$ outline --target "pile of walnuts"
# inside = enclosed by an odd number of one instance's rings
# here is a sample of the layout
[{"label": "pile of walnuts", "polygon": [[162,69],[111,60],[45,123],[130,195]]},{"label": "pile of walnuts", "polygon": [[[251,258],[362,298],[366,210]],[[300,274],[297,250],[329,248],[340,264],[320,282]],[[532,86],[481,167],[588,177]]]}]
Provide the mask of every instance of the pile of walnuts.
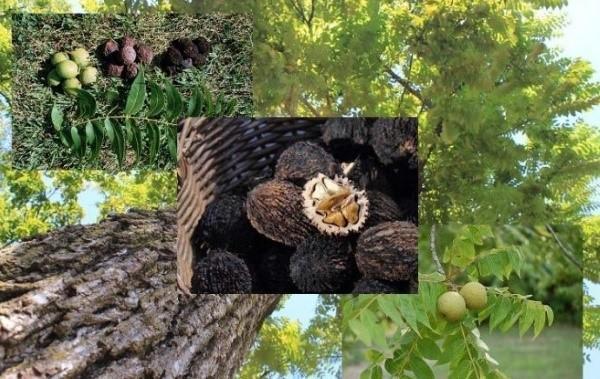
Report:
[{"label": "pile of walnuts", "polygon": [[172,41],[167,49],[162,55],[161,64],[163,70],[169,75],[173,75],[187,68],[203,66],[202,65],[206,62],[207,56],[210,51],[211,46],[208,40],[203,37],[199,37],[193,40],[189,38],[180,38]]},{"label": "pile of walnuts", "polygon": [[417,119],[383,118],[354,118],[349,119],[331,119],[321,124],[321,140],[296,142],[281,151],[276,164],[268,169],[266,174],[227,193],[220,194],[210,203],[196,226],[192,242],[196,263],[193,269],[192,293],[413,293],[417,291],[418,242],[417,219]]},{"label": "pile of walnuts", "polygon": [[117,77],[121,77],[129,80],[134,78],[137,75],[140,64],[149,65],[152,63],[154,56],[152,49],[148,46],[142,43],[138,43],[132,36],[125,36],[121,38],[120,43],[112,39],[109,40],[103,45],[101,53],[105,70],[108,76]]}]

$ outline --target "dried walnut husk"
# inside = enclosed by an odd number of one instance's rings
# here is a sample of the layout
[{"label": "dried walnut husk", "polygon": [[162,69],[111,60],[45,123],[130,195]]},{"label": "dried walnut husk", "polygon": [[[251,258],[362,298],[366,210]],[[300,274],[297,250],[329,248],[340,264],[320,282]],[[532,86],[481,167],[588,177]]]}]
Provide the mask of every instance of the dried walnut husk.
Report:
[{"label": "dried walnut husk", "polygon": [[394,281],[403,281],[410,280],[417,270],[418,266],[418,256],[417,247],[418,233],[417,228],[413,223],[398,221],[381,223],[364,231],[358,239],[355,257],[359,271],[367,278]]},{"label": "dried walnut husk", "polygon": [[321,173],[305,184],[303,193],[304,205],[304,213],[309,219],[321,232],[331,235],[347,235],[351,232],[355,232],[360,230],[364,224],[368,214],[368,209],[369,203],[365,191],[360,191],[355,188],[347,178],[338,176],[332,179]]},{"label": "dried walnut husk", "polygon": [[310,235],[317,231],[302,212],[302,189],[290,182],[276,179],[259,184],[248,195],[246,206],[248,218],[253,226],[257,231],[270,239],[284,244],[288,246],[296,246]]}]

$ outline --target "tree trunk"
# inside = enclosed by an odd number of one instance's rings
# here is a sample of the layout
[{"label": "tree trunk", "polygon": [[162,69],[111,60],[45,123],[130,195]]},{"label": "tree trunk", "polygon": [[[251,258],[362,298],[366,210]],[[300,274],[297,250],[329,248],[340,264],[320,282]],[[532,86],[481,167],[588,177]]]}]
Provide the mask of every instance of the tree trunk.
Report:
[{"label": "tree trunk", "polygon": [[229,378],[234,376],[264,319],[272,312],[280,297],[276,295],[206,295],[191,297],[178,295],[176,287],[176,222],[174,212],[132,211],[125,215],[115,215],[96,225],[70,227],[0,250],[0,378],[60,377],[109,378],[183,377],[196,378]]}]

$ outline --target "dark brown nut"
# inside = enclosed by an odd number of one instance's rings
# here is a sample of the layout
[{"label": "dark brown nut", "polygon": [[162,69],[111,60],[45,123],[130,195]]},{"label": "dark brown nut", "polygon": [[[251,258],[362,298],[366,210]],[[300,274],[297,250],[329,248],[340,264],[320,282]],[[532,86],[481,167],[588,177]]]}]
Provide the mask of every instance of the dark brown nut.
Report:
[{"label": "dark brown nut", "polygon": [[352,284],[358,275],[352,252],[351,243],[346,239],[317,235],[313,235],[299,245],[290,262],[290,275],[295,285],[304,293],[347,293],[352,288]]},{"label": "dark brown nut", "polygon": [[202,37],[198,37],[193,41],[197,47],[199,52],[204,55],[208,54],[210,52],[211,48],[211,44],[206,38]]},{"label": "dark brown nut", "polygon": [[333,118],[326,121],[321,128],[323,141],[328,145],[345,144],[365,145],[368,141],[368,130],[364,118]]},{"label": "dark brown nut", "polygon": [[122,65],[110,63],[106,66],[106,69],[107,75],[114,77],[121,77],[121,74],[122,76],[124,70],[124,66]]},{"label": "dark brown nut", "polygon": [[270,239],[288,246],[296,246],[312,234],[318,233],[303,212],[302,189],[289,182],[275,179],[258,185],[249,193],[246,203],[247,216],[252,226],[260,233]]},{"label": "dark brown nut", "polygon": [[119,50],[119,44],[115,41],[113,39],[109,39],[105,44],[103,50],[103,55],[105,58],[109,58],[113,53]]},{"label": "dark brown nut", "polygon": [[356,254],[356,262],[359,270],[365,278],[394,281],[403,281],[410,280],[418,266],[418,254],[417,250],[418,232],[417,228],[414,224],[407,222],[395,221],[381,223],[365,231],[358,239]]},{"label": "dark brown nut", "polygon": [[170,46],[165,53],[165,60],[168,66],[169,65],[173,65],[177,66],[181,65],[184,58],[183,57],[181,53],[177,48]]},{"label": "dark brown nut", "polygon": [[143,44],[139,44],[135,46],[135,49],[138,61],[143,64],[147,65],[151,64],[152,60],[153,60],[154,54],[152,50],[149,46]]},{"label": "dark brown nut", "polygon": [[128,46],[133,48],[136,44],[137,43],[135,39],[133,37],[129,36],[124,36],[121,40],[121,46],[123,47]]},{"label": "dark brown nut", "polygon": [[133,63],[129,64],[128,64],[125,66],[124,77],[129,80],[133,79],[137,76],[138,72],[138,68],[137,64]]},{"label": "dark brown nut", "polygon": [[417,167],[417,122],[416,118],[380,118],[375,121],[369,130],[369,142],[382,164],[391,164],[401,159],[408,159],[412,169]]},{"label": "dark brown nut", "polygon": [[225,194],[216,199],[207,206],[201,218],[196,227],[194,234],[195,243],[207,242],[212,246],[226,249],[235,254],[248,254],[255,250],[258,243],[259,235],[251,226],[246,215],[246,202],[244,197],[236,195]]},{"label": "dark brown nut", "polygon": [[333,157],[321,147],[311,142],[302,141],[294,144],[282,152],[278,160],[275,171],[275,178],[292,181],[303,186],[305,182],[315,177],[320,173],[332,178],[339,173],[339,166]]},{"label": "dark brown nut", "polygon": [[209,250],[207,256],[201,259],[197,262],[192,280],[192,292],[197,293],[227,294],[242,293],[250,293],[252,290],[252,279],[248,268],[244,261],[238,257],[224,250],[216,249],[218,250]]},{"label": "dark brown nut", "polygon": [[366,226],[371,227],[379,224],[383,222],[403,220],[404,216],[403,212],[392,198],[386,194],[378,191],[367,191],[367,197],[369,200],[369,214],[366,221]]},{"label": "dark brown nut", "polygon": [[174,41],[173,44],[182,54],[184,58],[192,58],[200,54],[198,47],[194,43],[191,39],[187,38],[181,38]]},{"label": "dark brown nut", "polygon": [[121,49],[119,54],[120,62],[126,65],[134,63],[136,59],[136,54],[135,49],[131,46],[123,46]]}]

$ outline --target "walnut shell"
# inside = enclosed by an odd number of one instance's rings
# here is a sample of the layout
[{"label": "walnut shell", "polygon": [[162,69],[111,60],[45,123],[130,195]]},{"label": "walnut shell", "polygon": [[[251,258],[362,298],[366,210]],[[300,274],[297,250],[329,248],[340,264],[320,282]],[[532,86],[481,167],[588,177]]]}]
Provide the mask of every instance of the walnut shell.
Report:
[{"label": "walnut shell", "polygon": [[138,72],[138,67],[136,63],[131,63],[126,65],[125,66],[124,77],[129,80],[133,79],[137,76]]},{"label": "walnut shell", "polygon": [[115,41],[113,39],[109,39],[105,44],[103,48],[103,55],[105,58],[109,58],[113,53],[119,50],[119,44]]},{"label": "walnut shell", "polygon": [[135,49],[138,61],[143,64],[147,65],[151,64],[152,60],[153,60],[154,54],[151,48],[148,46],[144,44],[139,44],[135,46]]},{"label": "walnut shell", "polygon": [[411,279],[418,267],[418,252],[417,248],[418,230],[414,224],[407,222],[395,221],[381,223],[367,230],[359,237],[355,256],[358,268],[365,278],[395,281],[403,281]]},{"label": "walnut shell", "polygon": [[135,46],[137,42],[136,41],[133,37],[129,36],[123,36],[121,40],[121,46],[125,47],[126,46],[133,47]]},{"label": "walnut shell", "polygon": [[172,43],[182,54],[184,58],[192,58],[199,55],[200,53],[198,48],[190,38],[179,38]]},{"label": "walnut shell", "polygon": [[247,216],[251,224],[257,231],[270,239],[289,246],[296,246],[312,234],[317,232],[303,213],[302,204],[302,189],[290,182],[275,179],[259,184],[249,193],[246,203]]},{"label": "walnut shell", "polygon": [[330,118],[321,126],[322,140],[328,145],[333,145],[343,143],[351,143],[359,145],[365,145],[368,141],[368,129],[363,118]]},{"label": "walnut shell", "polygon": [[119,54],[120,62],[126,65],[134,63],[137,55],[133,46],[123,46],[120,51]]},{"label": "walnut shell", "polygon": [[301,185],[307,181],[315,177],[320,173],[329,177],[333,177],[340,172],[339,166],[333,157],[321,147],[311,142],[302,141],[292,145],[282,152],[277,162],[275,170],[275,178],[289,180]]},{"label": "walnut shell", "polygon": [[300,244],[290,260],[290,274],[293,281],[299,289],[305,293],[333,293],[342,292],[347,293],[352,288],[352,284],[358,274],[353,256],[351,243],[344,239],[319,235],[315,235],[308,238]]},{"label": "walnut shell", "polygon": [[369,199],[369,214],[366,222],[366,226],[369,227],[377,225],[383,222],[394,221],[401,221],[404,217],[404,213],[393,199],[385,193],[374,191],[367,191],[367,196]]},{"label": "walnut shell", "polygon": [[165,57],[164,57],[167,64],[168,65],[173,65],[177,66],[181,65],[184,58],[180,51],[176,48],[172,46],[168,47],[165,53]]},{"label": "walnut shell", "polygon": [[211,48],[211,44],[206,38],[202,37],[198,37],[193,41],[197,47],[199,52],[204,55],[208,54],[210,52]]},{"label": "walnut shell", "polygon": [[106,66],[107,75],[114,77],[121,77],[121,74],[122,76],[124,70],[124,66],[122,65],[110,63]]},{"label": "walnut shell", "polygon": [[417,118],[379,118],[373,124],[369,130],[369,142],[382,164],[390,164],[404,158],[409,160],[409,164],[413,169],[417,167]]},{"label": "walnut shell", "polygon": [[240,293],[250,293],[252,289],[252,279],[248,268],[243,260],[224,250],[218,249],[209,251],[207,256],[201,259],[197,262],[192,280],[192,292],[197,293],[227,294]]}]

